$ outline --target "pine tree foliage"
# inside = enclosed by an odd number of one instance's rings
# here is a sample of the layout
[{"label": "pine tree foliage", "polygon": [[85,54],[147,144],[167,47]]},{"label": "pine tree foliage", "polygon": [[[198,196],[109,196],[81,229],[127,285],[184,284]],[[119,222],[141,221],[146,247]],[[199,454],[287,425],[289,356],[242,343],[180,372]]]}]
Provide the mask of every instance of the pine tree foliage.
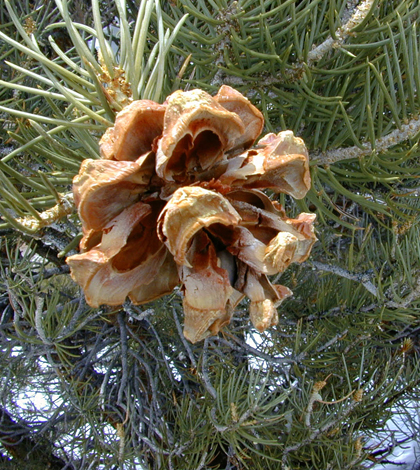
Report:
[{"label": "pine tree foliage", "polygon": [[[35,468],[48,462],[51,468],[102,469],[346,469],[369,468],[388,459],[393,450],[418,433],[418,424],[409,421],[419,385],[420,271],[419,187],[420,167],[420,45],[418,1],[338,0],[229,0],[116,1],[114,10],[106,2],[58,0],[54,2],[0,0],[0,206],[1,220],[0,341],[1,353],[0,438],[4,468]],[[76,252],[80,229],[71,194],[71,182],[84,158],[99,158],[98,140],[129,100],[146,98],[161,102],[175,89],[201,88],[213,94],[224,83],[246,95],[265,115],[266,132],[290,129],[304,140],[310,152],[312,189],[301,202],[275,195],[290,214],[316,211],[318,241],[309,260],[282,273],[281,283],[292,288],[295,296],[279,307],[279,325],[260,335],[249,325],[246,301],[239,306],[231,323],[220,335],[191,346],[183,337],[181,295],[178,291],[147,306],[92,309],[85,304],[82,291],[71,281],[63,257]],[[408,417],[405,438],[386,431],[386,422],[397,410]]]}]

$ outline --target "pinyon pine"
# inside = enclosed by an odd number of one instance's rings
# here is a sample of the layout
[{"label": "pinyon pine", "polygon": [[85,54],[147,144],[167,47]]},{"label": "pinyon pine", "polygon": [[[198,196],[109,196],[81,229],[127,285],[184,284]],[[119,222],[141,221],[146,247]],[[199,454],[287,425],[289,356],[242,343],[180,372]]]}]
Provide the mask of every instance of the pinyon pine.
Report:
[{"label": "pinyon pine", "polygon": [[[117,0],[111,5],[101,0],[0,0],[0,230],[1,234],[0,325],[0,466],[5,469],[83,469],[218,470],[369,469],[391,460],[393,453],[418,435],[420,296],[420,147],[420,65],[419,2],[382,0],[237,0]],[[76,276],[71,260],[94,259],[122,250],[121,273],[139,264],[146,248],[161,258],[142,285],[134,284],[117,299],[104,280],[89,291],[93,264],[84,264]],[[162,110],[141,166],[146,183],[139,177],[138,147],[131,161],[118,145],[118,121],[141,99]],[[213,129],[211,113],[201,120],[204,136],[166,143],[164,122],[175,96],[197,96],[227,119]],[[281,153],[287,161],[269,185],[257,163],[275,135],[292,136],[300,149]],[[204,201],[190,219],[186,218],[179,239],[174,217],[184,196]],[[144,227],[131,235],[120,214],[147,203],[151,215],[141,219]],[[215,223],[200,217],[215,196],[224,212]],[[204,306],[215,317],[201,329],[190,318]],[[89,192],[101,176],[109,178],[100,197]],[[133,133],[136,145],[150,129],[150,118]],[[396,413],[405,426],[397,434],[386,425]],[[106,201],[108,205],[90,203],[87,217],[80,207],[88,201]],[[246,135],[254,118],[257,131]],[[305,257],[295,255],[306,242]],[[246,243],[250,233],[258,249]],[[294,174],[290,190],[284,182]],[[203,297],[192,294],[201,285]],[[301,169],[291,172],[290,160]],[[234,108],[226,102],[235,94]]]}]

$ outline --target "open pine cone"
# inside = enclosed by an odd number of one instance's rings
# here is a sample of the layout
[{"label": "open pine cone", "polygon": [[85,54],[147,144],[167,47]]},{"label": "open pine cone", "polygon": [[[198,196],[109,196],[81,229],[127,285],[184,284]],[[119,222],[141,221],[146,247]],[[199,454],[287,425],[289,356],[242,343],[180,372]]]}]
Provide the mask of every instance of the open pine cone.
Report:
[{"label": "open pine cone", "polygon": [[241,94],[228,86],[222,86],[214,98],[202,90],[177,91],[169,96],[163,105],[145,99],[133,102],[118,114],[114,126],[106,131],[100,142],[102,160],[84,160],[79,175],[74,178],[74,194],[84,234],[80,244],[81,253],[67,258],[73,279],[84,288],[87,303],[93,307],[122,304],[127,296],[136,304],[145,303],[171,292],[178,283],[182,285],[185,317],[184,335],[193,343],[215,334],[230,321],[234,309],[245,295],[250,299],[250,317],[259,332],[277,323],[277,306],[292,293],[287,287],[271,284],[267,276],[282,272],[292,263],[306,260],[316,239],[313,226],[315,215],[303,213],[296,219],[288,218],[281,206],[259,190],[266,189],[288,194],[295,198],[303,198],[310,187],[308,156],[304,143],[290,131],[267,135],[251,148],[263,129],[264,121],[262,114]]}]

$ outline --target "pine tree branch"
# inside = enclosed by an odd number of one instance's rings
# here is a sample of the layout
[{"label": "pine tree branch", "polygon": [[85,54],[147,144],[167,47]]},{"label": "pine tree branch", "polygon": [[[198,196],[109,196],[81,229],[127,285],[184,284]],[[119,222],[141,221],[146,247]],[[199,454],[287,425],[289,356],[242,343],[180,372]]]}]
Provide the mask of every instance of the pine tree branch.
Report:
[{"label": "pine tree branch", "polygon": [[[307,58],[307,65],[310,66],[315,62],[319,61],[322,57],[332,50],[340,48],[347,38],[351,35],[351,31],[361,24],[368,14],[375,3],[375,0],[364,0],[358,5],[348,21],[335,32],[335,38],[329,37],[321,44],[310,51]],[[347,11],[344,16],[345,16],[351,12]]]},{"label": "pine tree branch", "polygon": [[225,58],[224,58],[226,51],[231,50],[231,35],[230,30],[232,26],[231,16],[237,13],[237,2],[233,2],[230,6],[224,10],[221,10],[216,18],[224,21],[216,29],[218,34],[222,36],[221,41],[216,45],[217,49],[217,56],[215,62],[215,66],[217,67],[217,71],[210,84],[217,87],[224,83],[225,83],[225,73],[220,66],[225,66]]},{"label": "pine tree branch", "polygon": [[386,303],[386,306],[392,308],[400,309],[401,308],[406,308],[414,301],[420,298],[420,278],[418,278],[416,287],[403,299],[399,302],[393,301],[391,300]]},{"label": "pine tree branch", "polygon": [[117,405],[122,406],[124,405],[123,400],[123,396],[126,391],[128,380],[128,367],[127,363],[128,351],[128,343],[127,339],[128,335],[127,328],[125,322],[125,316],[122,310],[117,313],[118,324],[120,329],[121,355],[122,369],[122,377],[120,381],[119,388],[118,392]]},{"label": "pine tree branch", "polygon": [[68,265],[63,265],[56,268],[51,268],[43,271],[43,272],[32,277],[33,282],[36,283],[41,280],[45,280],[58,275],[63,274],[67,274],[71,271]]},{"label": "pine tree branch", "polygon": [[30,216],[25,217],[17,219],[18,224],[19,224],[26,228],[31,232],[35,232],[42,228],[48,226],[66,216],[70,214],[74,211],[73,193],[69,193],[65,194],[60,194],[60,202],[51,208],[39,214],[40,215],[40,219]]},{"label": "pine tree branch", "polygon": [[288,364],[295,363],[295,360],[289,357],[274,357],[256,349],[232,335],[231,338],[237,345],[233,344],[225,339],[221,337],[216,337],[210,340],[218,343],[227,345],[232,349],[238,351],[245,351],[269,363],[278,364]]},{"label": "pine tree branch", "polygon": [[359,405],[360,401],[353,400],[336,418],[329,421],[319,428],[313,431],[307,438],[296,444],[291,446],[286,447],[283,452],[282,465],[282,469],[287,469],[288,467],[286,463],[289,454],[296,451],[305,446],[311,444],[315,440],[320,437],[329,430],[334,427],[342,423],[344,419],[348,416],[357,405]]},{"label": "pine tree branch", "polygon": [[27,469],[48,469],[53,470],[74,469],[73,465],[66,462],[51,452],[52,445],[44,443],[42,439],[37,439],[35,432],[28,426],[15,421],[11,416],[4,408],[0,408],[0,439],[3,446],[13,457],[18,462],[26,466]]},{"label": "pine tree branch", "polygon": [[206,338],[204,344],[202,362],[202,369],[201,373],[202,379],[206,389],[215,401],[217,397],[217,392],[213,385],[212,385],[211,381],[209,377],[209,372],[207,363],[208,359],[208,350],[209,340],[210,339]]},{"label": "pine tree branch", "polygon": [[306,264],[315,268],[322,271],[330,272],[341,277],[361,283],[370,293],[376,297],[378,297],[378,290],[376,286],[370,281],[370,277],[369,273],[353,273],[343,268],[338,267],[315,261],[311,261],[306,263]]},{"label": "pine tree branch", "polygon": [[362,148],[355,146],[335,149],[320,153],[314,153],[311,157],[311,161],[319,166],[324,165],[328,165],[345,160],[356,159],[370,155],[374,150],[378,153],[383,153],[392,147],[415,137],[420,131],[420,120],[419,116],[415,116],[406,124],[402,124],[400,129],[396,129],[387,135],[376,140],[373,148],[371,143],[365,142],[362,146]]},{"label": "pine tree branch", "polygon": [[197,363],[193,353],[190,345],[183,334],[182,328],[176,311],[175,307],[172,307],[173,318],[174,318],[178,334],[187,353],[192,365],[196,370],[197,368]]},{"label": "pine tree branch", "polygon": [[[344,12],[343,19],[350,17],[345,24],[336,30],[334,34],[334,39],[330,36],[323,42],[309,51],[305,62],[298,62],[291,68],[286,68],[282,74],[274,76],[261,77],[258,81],[258,87],[263,88],[270,87],[281,84],[293,82],[301,78],[304,67],[311,67],[330,51],[340,48],[348,38],[352,36],[352,31],[364,21],[369,14],[376,0],[364,0],[356,7],[351,7]],[[217,66],[224,64],[224,49],[230,44],[229,33],[230,26],[229,21],[225,21],[220,28],[219,34],[223,34],[223,39],[218,45],[218,55],[215,62]],[[236,76],[228,75],[223,78],[223,83],[233,86],[240,86],[249,85],[249,80]],[[212,84],[219,86],[222,82],[223,71],[219,67],[213,79]],[[246,94],[250,98],[256,94],[256,90],[251,90]],[[232,8],[226,13],[236,13],[236,8]]]}]

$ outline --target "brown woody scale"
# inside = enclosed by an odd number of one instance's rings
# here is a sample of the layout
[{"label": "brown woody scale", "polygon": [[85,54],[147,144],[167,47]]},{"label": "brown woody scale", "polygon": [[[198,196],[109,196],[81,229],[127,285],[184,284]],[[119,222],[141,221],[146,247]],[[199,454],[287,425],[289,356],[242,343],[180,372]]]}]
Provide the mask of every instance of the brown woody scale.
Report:
[{"label": "brown woody scale", "polygon": [[80,244],[81,253],[67,258],[73,279],[84,288],[87,303],[93,307],[105,304],[113,306],[122,304],[128,296],[134,304],[143,304],[169,293],[180,283],[184,294],[183,303],[185,316],[184,335],[193,343],[215,334],[230,321],[234,309],[245,295],[250,299],[250,318],[260,332],[278,322],[277,306],[292,293],[287,287],[271,284],[267,276],[283,272],[292,263],[306,260],[316,239],[313,226],[315,215],[303,213],[296,219],[288,218],[281,206],[259,190],[266,189],[300,198],[304,197],[310,187],[308,156],[304,143],[290,131],[267,135],[251,148],[263,129],[264,121],[262,114],[241,94],[228,86],[222,86],[214,98],[202,90],[177,91],[168,97],[164,105],[143,99],[133,102],[118,114],[114,126],[106,131],[100,142],[101,160],[84,160],[73,187],[84,235]]}]

